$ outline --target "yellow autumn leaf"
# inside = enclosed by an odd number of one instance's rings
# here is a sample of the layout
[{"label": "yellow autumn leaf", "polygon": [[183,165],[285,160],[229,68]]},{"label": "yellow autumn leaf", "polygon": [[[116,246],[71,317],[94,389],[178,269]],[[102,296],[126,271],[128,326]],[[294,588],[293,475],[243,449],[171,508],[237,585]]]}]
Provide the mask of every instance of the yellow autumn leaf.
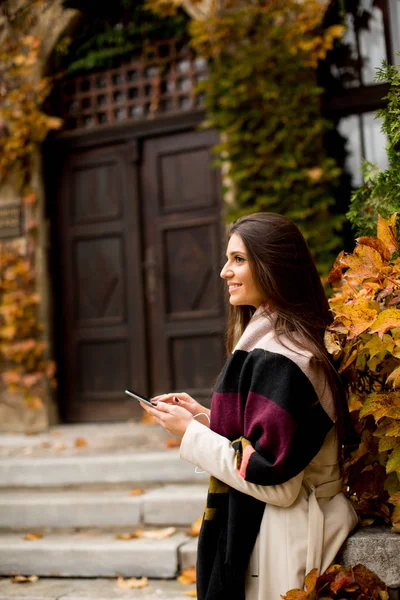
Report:
[{"label": "yellow autumn leaf", "polygon": [[382,311],[372,325],[371,329],[368,331],[371,333],[378,333],[379,337],[383,340],[383,335],[390,329],[400,327],[400,310],[393,308],[389,308]]},{"label": "yellow autumn leaf", "polygon": [[398,250],[397,233],[396,229],[397,213],[394,213],[388,221],[384,219],[378,214],[377,238],[382,241],[389,251],[391,255]]},{"label": "yellow autumn leaf", "polygon": [[367,397],[360,411],[360,417],[371,415],[375,418],[375,422],[386,416],[393,414],[393,409],[400,409],[400,395],[395,392],[374,392]]},{"label": "yellow autumn leaf", "polygon": [[388,352],[392,353],[395,347],[395,342],[391,336],[386,334],[381,338],[376,335],[372,335],[371,337],[363,347],[363,349],[367,349],[370,357],[371,358],[382,352]]},{"label": "yellow autumn leaf", "polygon": [[341,307],[336,309],[336,317],[343,317],[349,321],[349,332],[348,339],[350,340],[367,330],[374,322],[378,314],[377,305],[366,299],[353,304],[344,305]]},{"label": "yellow autumn leaf", "polygon": [[144,493],[142,489],[138,488],[134,488],[136,489],[132,489],[129,493],[129,495],[135,496],[142,495]]},{"label": "yellow autumn leaf", "polygon": [[374,436],[379,437],[385,437],[383,436],[391,437],[395,437],[400,438],[400,421],[390,419],[386,419],[380,424],[378,426],[375,432],[374,431]]},{"label": "yellow autumn leaf", "polygon": [[387,473],[396,472],[399,476],[400,474],[400,443],[392,452],[388,460],[386,467],[386,471]]},{"label": "yellow autumn leaf", "polygon": [[173,535],[176,531],[176,527],[169,527],[165,528],[152,530],[138,530],[136,533],[136,537],[141,538],[159,540],[164,539]]},{"label": "yellow autumn leaf", "polygon": [[361,280],[371,278],[376,278],[380,276],[383,263],[381,256],[374,248],[364,245],[358,245],[352,254],[346,254],[339,260],[343,265],[349,267],[344,276],[347,279],[356,279]]},{"label": "yellow autumn leaf", "polygon": [[196,589],[191,589],[193,590],[189,590],[185,592],[184,591],[184,595],[190,597],[197,597],[197,594]]},{"label": "yellow autumn leaf", "polygon": [[395,388],[400,387],[400,366],[399,366],[391,372],[386,381],[388,383],[393,382],[393,388]]},{"label": "yellow autumn leaf", "polygon": [[324,336],[324,340],[325,346],[328,352],[328,353],[332,355],[334,359],[338,358],[342,352],[342,348],[339,340],[337,335],[333,332],[326,330]]}]

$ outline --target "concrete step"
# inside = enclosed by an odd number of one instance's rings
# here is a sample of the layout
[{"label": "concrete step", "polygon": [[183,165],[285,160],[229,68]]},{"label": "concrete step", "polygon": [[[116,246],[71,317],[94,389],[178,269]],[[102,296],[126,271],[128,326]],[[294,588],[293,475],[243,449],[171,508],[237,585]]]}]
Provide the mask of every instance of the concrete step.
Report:
[{"label": "concrete step", "polygon": [[141,524],[150,525],[173,525],[188,526],[203,514],[206,499],[207,485],[190,484],[165,486],[148,491],[138,496],[130,495],[128,491],[72,491],[68,490],[46,491],[11,491],[0,490],[0,527],[13,529],[36,528],[118,527]]},{"label": "concrete step", "polygon": [[168,538],[160,540],[144,539],[118,540],[112,533],[86,532],[71,534],[49,534],[40,539],[26,541],[22,534],[4,533],[0,535],[0,575],[10,576],[14,574],[56,577],[113,577],[120,575],[127,577],[175,578],[179,569],[179,549],[191,539],[183,533],[178,532]]},{"label": "concrete step", "polygon": [[0,433],[0,458],[49,457],[55,455],[75,455],[80,456],[101,453],[116,453],[149,450],[165,450],[167,440],[172,437],[157,425],[151,425],[138,422],[125,422],[123,423],[94,423],[59,425],[51,428],[43,433],[32,435]]},{"label": "concrete step", "polygon": [[128,482],[138,488],[142,484],[154,483],[203,482],[208,480],[207,474],[196,474],[194,466],[179,459],[179,452],[175,449],[167,449],[162,451],[137,451],[131,454],[101,454],[77,456],[62,456],[15,458],[4,458],[0,463],[0,486],[4,488],[11,487],[46,487],[75,486],[99,483],[103,484],[122,483]]},{"label": "concrete step", "polygon": [[119,589],[116,579],[63,579],[45,578],[34,583],[22,584],[12,584],[9,579],[0,580],[0,600],[60,600],[107,600],[185,600],[185,592],[193,589],[196,585],[183,585],[176,581],[163,581],[150,579],[148,587],[141,589]]}]

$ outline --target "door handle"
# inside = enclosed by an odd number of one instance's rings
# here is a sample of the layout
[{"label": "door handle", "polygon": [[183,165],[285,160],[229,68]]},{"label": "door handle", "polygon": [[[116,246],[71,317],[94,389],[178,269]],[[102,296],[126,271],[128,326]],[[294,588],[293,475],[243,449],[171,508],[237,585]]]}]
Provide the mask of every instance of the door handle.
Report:
[{"label": "door handle", "polygon": [[146,258],[143,263],[143,267],[145,271],[146,291],[147,298],[149,303],[154,304],[157,299],[157,282],[158,266],[155,257],[154,248],[149,246],[146,250]]}]

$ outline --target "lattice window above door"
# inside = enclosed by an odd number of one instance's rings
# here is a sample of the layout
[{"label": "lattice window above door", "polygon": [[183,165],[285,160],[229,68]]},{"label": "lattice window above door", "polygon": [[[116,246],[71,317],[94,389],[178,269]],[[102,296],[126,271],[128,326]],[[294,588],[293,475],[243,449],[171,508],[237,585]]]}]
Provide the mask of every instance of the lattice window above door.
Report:
[{"label": "lattice window above door", "polygon": [[196,91],[198,82],[207,77],[207,63],[205,59],[194,54],[193,50],[175,40],[152,44],[141,57],[119,67],[102,72],[87,74],[64,80],[60,85],[60,115],[64,120],[64,129],[96,128],[125,121],[132,121],[155,118],[162,115],[195,109],[203,106],[203,95]]}]

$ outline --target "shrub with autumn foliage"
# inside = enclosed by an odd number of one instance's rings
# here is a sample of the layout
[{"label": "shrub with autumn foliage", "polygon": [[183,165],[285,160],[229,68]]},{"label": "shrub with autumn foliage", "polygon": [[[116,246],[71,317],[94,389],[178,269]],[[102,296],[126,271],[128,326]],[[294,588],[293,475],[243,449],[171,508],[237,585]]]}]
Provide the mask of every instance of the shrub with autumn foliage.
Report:
[{"label": "shrub with autumn foliage", "polygon": [[38,308],[40,297],[35,288],[35,272],[31,261],[26,256],[22,256],[18,250],[10,245],[0,244],[0,391],[4,388],[23,397],[28,407],[33,409],[42,407],[42,399],[45,394],[48,384],[54,385],[55,364],[46,358],[47,343],[42,340],[42,327],[38,318]]},{"label": "shrub with autumn foliage", "polygon": [[359,237],[353,253],[340,253],[328,278],[335,292],[329,302],[335,318],[326,333],[326,345],[328,350],[339,363],[338,369],[347,384],[349,408],[360,437],[360,444],[345,463],[345,483],[349,496],[366,525],[377,519],[392,523],[394,530],[400,532],[400,291],[400,267],[395,214],[388,220],[378,219],[377,237]]},{"label": "shrub with autumn foliage", "polygon": [[305,590],[295,589],[290,591],[284,596],[282,596],[283,600],[327,600],[332,599],[377,600],[388,600],[389,596],[387,586],[382,582],[378,576],[361,564],[359,564],[353,567],[345,568],[340,565],[334,565],[327,569],[325,573],[318,577],[317,574],[317,569],[313,569],[305,578]]}]

